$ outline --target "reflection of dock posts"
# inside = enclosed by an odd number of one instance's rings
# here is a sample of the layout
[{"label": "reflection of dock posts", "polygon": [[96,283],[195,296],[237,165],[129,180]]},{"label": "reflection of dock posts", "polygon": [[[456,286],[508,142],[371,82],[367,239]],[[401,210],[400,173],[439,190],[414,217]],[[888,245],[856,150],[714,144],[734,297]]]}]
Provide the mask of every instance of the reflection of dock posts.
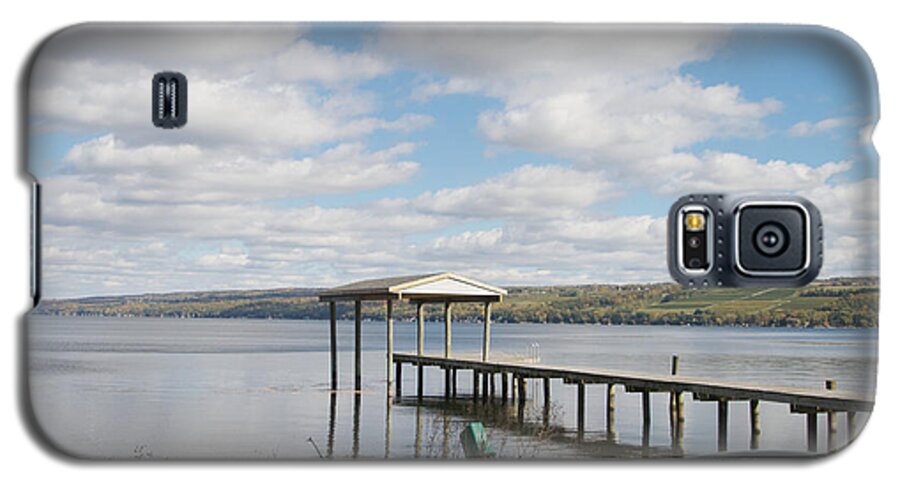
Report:
[{"label": "reflection of dock posts", "polygon": [[445,410],[443,414],[443,425],[442,458],[446,459],[449,457],[450,447],[450,422],[449,417]]},{"label": "reflection of dock posts", "polygon": [[361,394],[357,393],[354,394],[353,417],[353,429],[352,452],[352,457],[357,458],[359,453],[360,439],[360,418],[361,398]]},{"label": "reflection of dock posts", "polygon": [[419,402],[416,406],[415,430],[414,449],[414,458],[419,458],[421,451],[422,421],[421,412],[422,406]]},{"label": "reflection of dock posts", "polygon": [[330,396],[329,419],[327,442],[326,457],[330,459],[333,458],[336,420],[336,405],[337,395],[333,392]]},{"label": "reflection of dock posts", "polygon": [[386,340],[387,375],[387,395],[390,397],[392,390],[391,386],[394,379],[393,372],[393,343],[394,339],[393,324],[393,301],[389,299],[386,302],[386,331],[387,335]]},{"label": "reflection of dock posts", "polygon": [[[417,328],[417,355],[421,357],[424,353],[424,311],[422,302],[416,302]],[[423,396],[424,380],[424,367],[420,363],[417,368],[417,397],[420,402]]]},{"label": "reflection of dock posts", "polygon": [[337,340],[336,317],[336,302],[333,301],[329,302],[330,314],[330,342],[331,376],[331,389],[335,391],[338,387],[338,376],[337,353]]},{"label": "reflection of dock posts", "polygon": [[[392,401],[389,395],[386,398],[385,430],[385,444],[384,455],[385,459],[389,458],[390,454],[391,440],[391,429],[392,407]],[[390,390],[390,385],[388,385],[388,390]]]},{"label": "reflection of dock posts", "polygon": [[759,400],[751,399],[749,403],[750,418],[751,438],[750,446],[751,450],[755,450],[759,448],[759,440],[761,432],[760,415],[760,409]]},{"label": "reflection of dock posts", "polygon": [[818,415],[816,411],[809,411],[807,414],[807,434],[808,452],[817,452],[818,438],[817,434],[818,420],[817,421]]},{"label": "reflection of dock posts", "polygon": [[606,406],[606,418],[607,438],[611,440],[615,440],[615,383],[607,383]]},{"label": "reflection of dock posts", "polygon": [[[827,446],[829,451],[836,450],[837,415],[836,412],[832,410],[827,410]],[[827,380],[824,387],[828,390],[835,390],[837,386],[837,382],[834,380]]]},{"label": "reflection of dock posts", "polygon": [[362,388],[361,371],[362,373],[361,354],[361,301],[356,299],[355,304],[355,381],[355,390],[360,391]]},{"label": "reflection of dock posts", "polygon": [[506,372],[500,373],[501,381],[501,398],[503,403],[506,403],[509,395],[508,382],[508,376]]},{"label": "reflection of dock posts", "polygon": [[718,401],[718,418],[717,422],[718,436],[718,451],[723,452],[727,450],[727,435],[729,404],[728,400],[721,397]]},{"label": "reflection of dock posts", "polygon": [[585,386],[584,382],[577,382],[577,433],[579,441],[583,439],[584,432],[585,410]]}]

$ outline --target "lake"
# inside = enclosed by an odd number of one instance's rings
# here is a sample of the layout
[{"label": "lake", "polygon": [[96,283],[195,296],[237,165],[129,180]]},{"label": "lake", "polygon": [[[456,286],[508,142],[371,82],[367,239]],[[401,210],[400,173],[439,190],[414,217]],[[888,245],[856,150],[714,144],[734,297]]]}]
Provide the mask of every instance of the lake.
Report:
[{"label": "lake", "polygon": [[[553,381],[551,414],[543,414],[541,383],[530,380],[524,425],[517,421],[515,406],[493,403],[476,405],[463,397],[452,403],[442,401],[443,375],[437,368],[426,371],[426,399],[419,403],[411,396],[415,391],[415,372],[407,366],[403,374],[404,398],[394,404],[386,395],[384,322],[363,322],[363,393],[350,392],[353,380],[353,322],[338,322],[340,392],[330,392],[328,321],[119,318],[100,318],[33,315],[28,317],[28,353],[31,401],[38,423],[57,447],[76,456],[96,458],[154,458],[364,459],[465,458],[458,434],[472,419],[484,422],[491,445],[501,459],[580,459],[717,454],[716,403],[696,401],[686,394],[684,436],[675,449],[670,430],[667,393],[652,394],[652,418],[648,444],[643,441],[640,394],[617,391],[615,434],[606,434],[604,385],[587,385],[585,435],[577,438],[575,411],[576,387]],[[874,394],[878,333],[872,329],[787,329],[520,324],[492,324],[491,356],[539,361],[544,364],[668,374],[671,355],[679,355],[681,375],[742,382],[821,389],[826,379],[836,379],[839,388]],[[788,405],[762,402],[758,453],[806,453],[806,415],[790,413]],[[734,402],[730,407],[727,455],[750,453],[748,402]],[[481,324],[460,322],[453,326],[453,356],[479,357],[481,342]],[[416,343],[414,322],[395,323],[395,352],[415,352]],[[443,353],[443,323],[426,323],[426,353]],[[838,414],[837,445],[847,443],[846,414]],[[459,372],[459,393],[471,393],[471,373]],[[820,417],[819,450],[825,450],[825,419]],[[868,418],[862,413],[858,420],[860,429]]]}]

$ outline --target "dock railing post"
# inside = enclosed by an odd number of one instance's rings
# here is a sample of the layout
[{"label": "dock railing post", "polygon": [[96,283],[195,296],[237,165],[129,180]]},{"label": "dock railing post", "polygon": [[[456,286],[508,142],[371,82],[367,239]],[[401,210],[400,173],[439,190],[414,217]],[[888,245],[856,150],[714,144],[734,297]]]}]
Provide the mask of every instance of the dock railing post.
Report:
[{"label": "dock railing post", "polygon": [[451,338],[452,304],[451,302],[447,301],[444,305],[445,343],[444,358],[450,358],[451,354]]}]

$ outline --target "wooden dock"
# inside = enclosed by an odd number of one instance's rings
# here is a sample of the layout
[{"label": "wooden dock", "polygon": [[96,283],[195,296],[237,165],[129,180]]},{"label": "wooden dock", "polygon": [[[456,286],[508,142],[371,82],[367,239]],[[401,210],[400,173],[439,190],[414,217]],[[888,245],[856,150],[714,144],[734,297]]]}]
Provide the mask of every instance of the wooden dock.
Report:
[{"label": "wooden dock", "polygon": [[[402,373],[404,364],[415,366],[417,373],[416,396],[423,397],[425,367],[437,367],[444,371],[444,397],[448,399],[457,397],[457,376],[459,370],[472,371],[472,397],[477,400],[496,397],[497,388],[504,403],[509,397],[517,400],[521,420],[526,400],[526,379],[542,379],[545,417],[550,406],[550,381],[556,379],[575,386],[577,391],[577,426],[580,438],[584,431],[586,385],[605,384],[607,435],[614,435],[616,389],[620,387],[627,393],[640,393],[642,398],[643,446],[648,446],[651,415],[651,394],[668,393],[674,446],[683,434],[684,412],[684,394],[689,392],[694,400],[717,402],[718,449],[727,450],[729,403],[737,401],[749,401],[751,449],[758,449],[760,432],[760,401],[788,404],[792,413],[806,414],[808,450],[815,453],[818,448],[818,416],[826,414],[829,451],[836,448],[837,413],[847,413],[847,438],[852,441],[856,431],[857,413],[872,411],[874,398],[839,389],[835,380],[826,380],[821,390],[739,383],[685,377],[678,374],[679,359],[673,355],[670,375],[662,375],[530,364],[491,359],[491,304],[502,301],[507,290],[451,273],[436,273],[427,275],[392,277],[360,281],[319,292],[320,301],[329,303],[330,313],[331,389],[338,390],[337,335],[337,302],[354,302],[354,390],[362,390],[362,331],[362,301],[381,301],[385,302],[387,384],[389,397],[392,390],[398,399],[402,396]],[[481,360],[452,358],[452,308],[455,303],[476,303],[484,306]],[[417,339],[416,354],[394,353],[393,312],[394,302],[406,300],[416,305]],[[441,304],[443,308],[444,340],[443,356],[425,355],[424,350],[424,305]]]},{"label": "wooden dock", "polygon": [[496,396],[496,378],[500,379],[501,400],[512,398],[517,401],[521,411],[526,400],[525,380],[538,379],[543,381],[544,407],[550,407],[550,380],[560,380],[577,388],[577,423],[579,436],[583,434],[585,409],[585,386],[595,384],[606,385],[607,403],[606,415],[608,431],[612,430],[615,413],[615,391],[617,386],[623,387],[626,392],[641,393],[645,441],[648,437],[651,414],[650,400],[653,393],[665,393],[669,395],[670,410],[676,434],[680,434],[684,420],[684,394],[689,392],[694,400],[718,402],[718,443],[720,452],[727,450],[727,430],[729,403],[736,401],[750,401],[751,448],[758,448],[758,437],[761,432],[759,416],[759,401],[789,404],[791,412],[806,414],[808,447],[810,452],[816,452],[818,441],[818,415],[826,414],[829,449],[833,448],[837,413],[847,413],[847,438],[855,436],[855,417],[858,412],[871,412],[874,404],[874,399],[838,389],[834,381],[828,380],[820,390],[778,386],[765,386],[677,376],[678,356],[673,357],[671,375],[662,375],[595,369],[584,369],[507,361],[463,359],[429,355],[394,353],[393,358],[396,368],[396,397],[401,397],[403,392],[401,379],[404,363],[417,368],[417,395],[421,397],[424,377],[423,368],[436,367],[443,370],[445,379],[444,396],[449,399],[456,396],[458,370],[472,371],[472,397],[477,400]]}]

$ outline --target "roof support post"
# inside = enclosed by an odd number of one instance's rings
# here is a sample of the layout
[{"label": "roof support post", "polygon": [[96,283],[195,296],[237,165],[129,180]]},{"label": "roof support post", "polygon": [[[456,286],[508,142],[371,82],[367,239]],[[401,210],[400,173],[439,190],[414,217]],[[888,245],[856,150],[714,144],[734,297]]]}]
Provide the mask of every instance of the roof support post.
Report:
[{"label": "roof support post", "polygon": [[337,390],[338,386],[337,351],[336,308],[336,302],[332,301],[329,302],[330,312],[330,353],[331,375],[331,390]]},{"label": "roof support post", "polygon": [[451,331],[452,309],[452,302],[446,300],[444,307],[445,335],[445,347],[444,358],[450,358],[451,354]]},{"label": "roof support post", "polygon": [[485,302],[484,307],[484,321],[483,338],[482,361],[489,361],[490,342],[491,308],[491,302]]},{"label": "roof support post", "polygon": [[393,301],[387,298],[386,303],[386,326],[387,368],[387,392],[389,396],[392,392],[393,374],[393,357],[394,353],[393,348],[394,337],[393,326],[393,317],[392,313],[393,309]]},{"label": "roof support post", "polygon": [[361,300],[356,300],[355,303],[355,360],[355,390],[360,391],[362,388],[361,372],[362,368],[361,357]]}]

